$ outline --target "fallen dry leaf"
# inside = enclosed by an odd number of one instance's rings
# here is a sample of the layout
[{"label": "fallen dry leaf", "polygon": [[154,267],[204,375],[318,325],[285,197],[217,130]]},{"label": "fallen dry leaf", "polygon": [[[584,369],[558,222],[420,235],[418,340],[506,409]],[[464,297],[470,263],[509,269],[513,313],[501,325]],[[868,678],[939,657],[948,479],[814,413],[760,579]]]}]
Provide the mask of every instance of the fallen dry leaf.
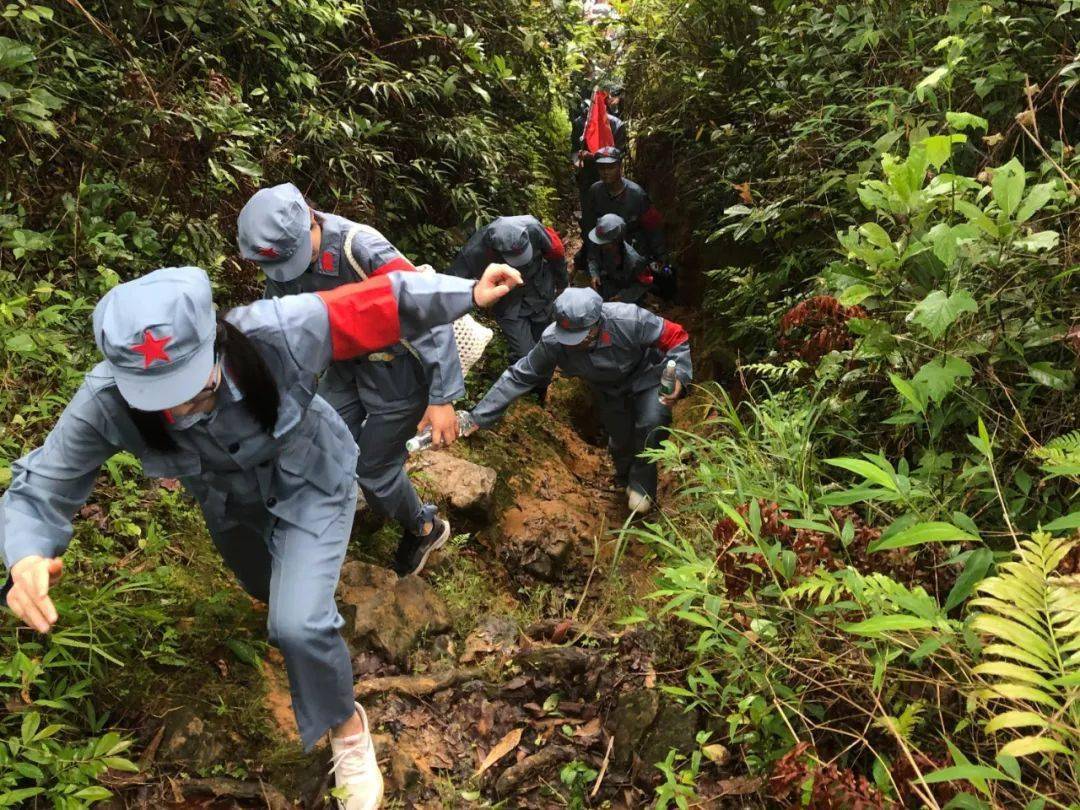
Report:
[{"label": "fallen dry leaf", "polygon": [[497,742],[484,759],[475,775],[478,776],[482,774],[499,760],[518,746],[520,742],[524,729],[522,726],[509,732],[501,739]]},{"label": "fallen dry leaf", "polygon": [[599,734],[601,726],[601,717],[597,717],[575,730],[574,736],[577,738],[591,738],[595,737]]},{"label": "fallen dry leaf", "polygon": [[1004,140],[1004,136],[1000,133],[996,133],[983,137],[983,141],[987,146],[992,147],[1000,143]]},{"label": "fallen dry leaf", "polygon": [[708,759],[720,766],[724,765],[730,760],[731,756],[730,750],[720,744],[711,744],[702,747],[702,751]]},{"label": "fallen dry leaf", "polygon": [[732,188],[740,193],[739,195],[742,202],[748,205],[752,205],[754,201],[750,189],[750,182],[749,181],[739,184],[732,183]]}]

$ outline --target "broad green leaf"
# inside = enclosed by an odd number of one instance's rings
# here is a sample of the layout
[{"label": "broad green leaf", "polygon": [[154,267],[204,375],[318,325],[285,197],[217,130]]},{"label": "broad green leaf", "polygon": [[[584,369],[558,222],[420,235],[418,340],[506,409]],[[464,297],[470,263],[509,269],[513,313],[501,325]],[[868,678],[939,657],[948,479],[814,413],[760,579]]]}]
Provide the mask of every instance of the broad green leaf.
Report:
[{"label": "broad green leaf", "polygon": [[1028,365],[1028,373],[1030,377],[1040,384],[1061,391],[1068,391],[1072,389],[1074,382],[1074,375],[1071,370],[1055,367],[1052,363],[1044,361]]},{"label": "broad green leaf", "polygon": [[940,338],[962,313],[978,311],[977,304],[967,291],[961,289],[950,295],[941,290],[935,290],[918,303],[909,315],[908,319],[924,328],[935,340]]},{"label": "broad green leaf", "polygon": [[1045,728],[1049,722],[1035,712],[1015,710],[1003,712],[990,720],[985,726],[985,730],[989,733],[993,733],[1003,729],[1008,729],[1024,727],[1034,727]]},{"label": "broad green leaf", "polygon": [[1060,753],[1071,757],[1072,753],[1069,748],[1056,740],[1045,737],[1025,737],[1010,742],[1000,749],[999,756],[1004,755],[1018,757],[1039,753]]},{"label": "broad green leaf", "polygon": [[926,411],[926,401],[919,390],[918,390],[909,382],[895,374],[890,372],[889,377],[893,385],[911,406],[913,410],[925,415]]},{"label": "broad green leaf", "polygon": [[938,135],[927,137],[921,142],[927,153],[928,160],[936,169],[940,169],[942,165],[948,161],[951,156],[953,144],[966,142],[968,136],[957,133],[958,134]]},{"label": "broad green leaf", "polygon": [[847,632],[859,635],[873,636],[886,632],[902,631],[920,629],[925,629],[933,627],[933,621],[910,615],[886,615],[873,617],[864,621],[853,624],[841,625],[841,629]]},{"label": "broad green leaf", "polygon": [[973,629],[979,632],[985,632],[1012,643],[1026,652],[1034,655],[1041,659],[1048,668],[1052,666],[1055,660],[1055,656],[1044,639],[1020,623],[1003,617],[986,614],[980,614],[973,619],[971,625]]},{"label": "broad green leaf", "polygon": [[1011,217],[1020,204],[1025,185],[1025,173],[1022,165],[1015,156],[1010,162],[994,170],[991,185],[993,198],[1003,213]]},{"label": "broad green leaf", "polygon": [[971,367],[964,359],[943,355],[923,365],[913,379],[913,384],[922,389],[930,400],[940,403],[956,386],[958,379],[969,378],[974,374]]},{"label": "broad green leaf", "polygon": [[920,81],[916,86],[916,95],[919,101],[925,100],[926,90],[936,87],[940,82],[948,73],[948,69],[945,65],[934,70]]},{"label": "broad green leaf", "polygon": [[862,224],[859,228],[859,233],[874,246],[882,249],[893,250],[894,246],[891,239],[886,231],[879,224],[872,222]]},{"label": "broad green leaf", "polygon": [[1013,242],[1013,246],[1021,250],[1032,253],[1054,249],[1057,245],[1060,237],[1058,232],[1048,230],[1035,233],[1029,235],[1018,239]]},{"label": "broad green leaf", "polygon": [[958,780],[986,779],[990,780],[1009,779],[1007,775],[998,769],[987,766],[972,764],[965,764],[948,767],[935,771],[923,777],[922,781],[927,784],[932,784],[949,781]]},{"label": "broad green leaf", "polygon": [[942,522],[927,522],[918,524],[886,537],[869,547],[869,551],[874,552],[891,549],[914,546],[934,542],[981,542],[979,537],[970,534],[948,523]]},{"label": "broad green leaf", "polygon": [[1024,223],[1045,206],[1053,195],[1055,187],[1055,183],[1044,183],[1033,186],[1017,210],[1015,219],[1017,223]]},{"label": "broad green leaf", "polygon": [[957,130],[976,129],[981,129],[985,132],[988,128],[988,120],[979,116],[966,112],[956,112],[950,111],[946,113],[946,119],[949,126]]},{"label": "broad green leaf", "polygon": [[967,560],[964,568],[949,593],[943,609],[947,612],[958,606],[973,593],[976,586],[985,576],[993,560],[993,553],[989,548],[982,547],[974,550]]},{"label": "broad green leaf", "polygon": [[994,675],[1004,678],[1031,684],[1045,688],[1051,688],[1049,681],[1030,668],[1007,662],[999,661],[989,661],[978,665],[973,670],[976,674],[989,675]]},{"label": "broad green leaf", "polygon": [[862,284],[855,284],[844,289],[838,297],[838,301],[845,306],[855,306],[861,303],[867,298],[875,294],[874,290],[867,286]]},{"label": "broad green leaf", "polygon": [[1051,532],[1065,531],[1080,528],[1080,510],[1061,517],[1047,524],[1042,528],[1046,531]]},{"label": "broad green leaf", "polygon": [[895,492],[899,492],[894,476],[887,471],[866,460],[846,458],[825,459],[825,463],[853,472],[878,485]]}]

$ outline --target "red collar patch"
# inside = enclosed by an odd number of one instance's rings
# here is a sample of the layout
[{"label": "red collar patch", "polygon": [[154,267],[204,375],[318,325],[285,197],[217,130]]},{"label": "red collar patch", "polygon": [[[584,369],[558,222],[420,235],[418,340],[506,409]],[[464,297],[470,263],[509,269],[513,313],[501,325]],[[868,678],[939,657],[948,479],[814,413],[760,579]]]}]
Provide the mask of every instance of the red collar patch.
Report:
[{"label": "red collar patch", "polygon": [[274,259],[279,257],[279,255],[275,248],[271,247],[265,247],[263,248],[258,248],[257,253],[265,258]]},{"label": "red collar patch", "polygon": [[142,355],[144,359],[144,368],[148,368],[157,359],[168,363],[172,360],[165,350],[166,345],[173,339],[169,337],[155,338],[148,328],[144,333],[144,338],[143,342],[132,346],[131,350]]},{"label": "red collar patch", "polygon": [[324,251],[320,257],[320,266],[323,272],[332,272],[335,268],[335,260],[333,254],[329,251]]},{"label": "red collar patch", "polygon": [[606,346],[611,344],[612,342],[611,334],[606,330],[600,332],[599,339],[600,344]]}]

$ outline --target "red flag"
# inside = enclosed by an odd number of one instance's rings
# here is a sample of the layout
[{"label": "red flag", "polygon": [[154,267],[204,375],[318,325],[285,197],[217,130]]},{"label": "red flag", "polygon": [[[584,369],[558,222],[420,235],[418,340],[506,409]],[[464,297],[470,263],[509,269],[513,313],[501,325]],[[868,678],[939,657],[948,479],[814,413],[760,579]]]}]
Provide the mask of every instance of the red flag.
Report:
[{"label": "red flag", "polygon": [[607,95],[604,91],[596,90],[593,97],[584,133],[584,143],[587,151],[593,153],[606,146],[614,146],[614,139],[607,113],[606,104]]}]

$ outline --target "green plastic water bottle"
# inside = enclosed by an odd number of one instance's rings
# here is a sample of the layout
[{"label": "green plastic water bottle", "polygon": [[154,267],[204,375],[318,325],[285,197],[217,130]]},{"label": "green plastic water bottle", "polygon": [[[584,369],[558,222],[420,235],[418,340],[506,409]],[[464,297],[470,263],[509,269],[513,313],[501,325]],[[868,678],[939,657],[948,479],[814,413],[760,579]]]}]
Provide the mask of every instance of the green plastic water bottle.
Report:
[{"label": "green plastic water bottle", "polygon": [[661,399],[674,393],[677,381],[676,368],[676,360],[668,360],[667,364],[662,373],[660,381],[660,397]]}]

